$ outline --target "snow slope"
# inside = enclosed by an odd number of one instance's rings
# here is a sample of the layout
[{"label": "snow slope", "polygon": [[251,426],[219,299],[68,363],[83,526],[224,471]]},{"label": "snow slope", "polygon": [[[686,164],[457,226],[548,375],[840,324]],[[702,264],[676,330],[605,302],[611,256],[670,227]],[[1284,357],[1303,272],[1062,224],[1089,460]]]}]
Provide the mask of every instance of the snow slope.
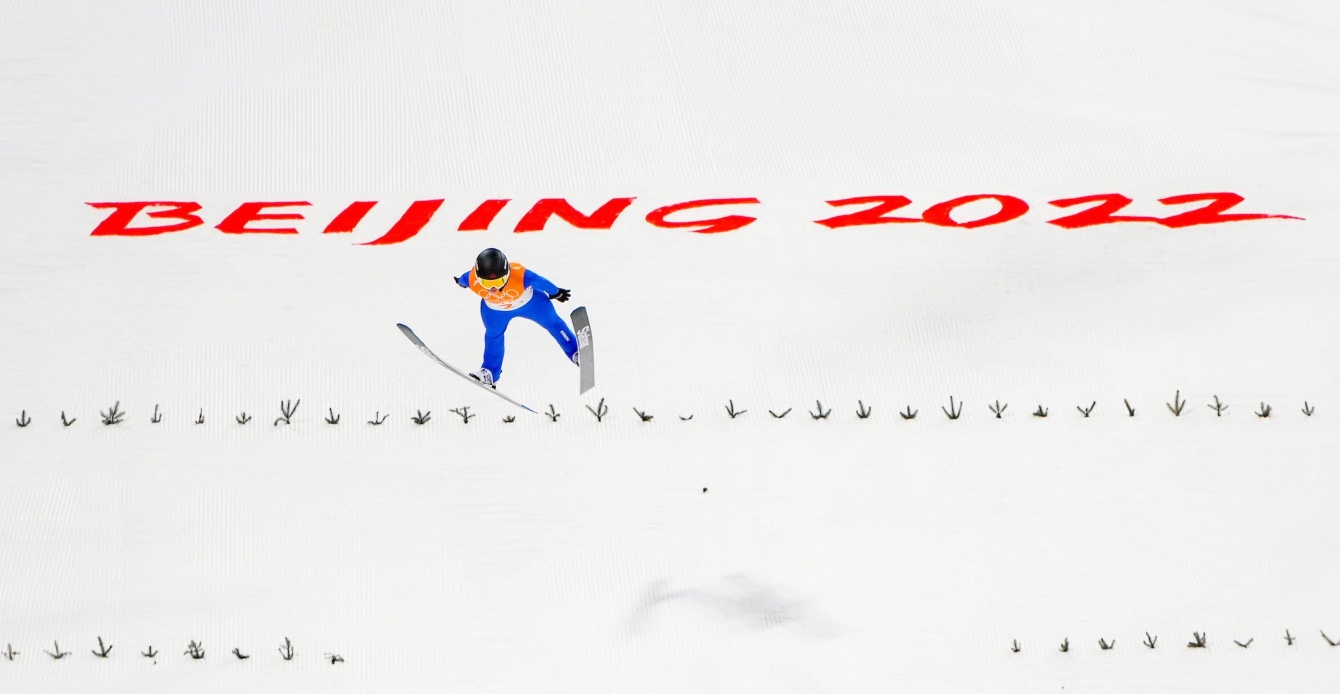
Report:
[{"label": "snow slope", "polygon": [[[0,640],[22,654],[0,662],[0,691],[1048,691],[1328,691],[1340,621],[1330,581],[1339,565],[1328,515],[1336,500],[1340,256],[1334,183],[1340,179],[1340,9],[1328,2],[990,3],[572,3],[301,3],[13,5],[0,16],[0,534]],[[451,282],[489,244],[555,281],[592,312],[600,386],[577,398],[576,373],[539,328],[514,326],[502,388],[527,403],[563,413],[557,421],[526,415],[462,383],[419,355],[393,326],[407,322],[446,360],[473,368],[481,346],[477,302]],[[901,223],[829,229],[813,221],[857,209],[824,202],[878,194],[912,199],[898,214],[917,218],[937,203],[975,193],[1016,196],[1030,207],[1020,219],[975,229]],[[1060,229],[1053,200],[1119,192],[1134,200],[1121,214],[1164,217],[1188,209],[1158,199],[1207,191],[1241,194],[1238,212],[1299,216],[1173,228],[1147,222]],[[202,227],[144,238],[91,235],[109,213],[86,202],[197,201]],[[512,230],[536,199],[561,197],[588,213],[615,196],[636,198],[610,229]],[[757,217],[738,231],[703,235],[647,222],[654,209],[688,200],[755,197],[759,203],[698,212]],[[226,235],[211,228],[245,201],[305,201],[301,220],[253,223],[300,233]],[[413,200],[445,201],[422,232],[400,244],[371,245]],[[380,201],[353,234],[322,234],[330,219],[355,200]],[[511,199],[487,231],[456,231],[471,209],[488,199]],[[992,215],[999,206],[982,200],[952,213],[958,222]],[[273,425],[284,399],[302,399],[291,425]],[[115,427],[97,421],[115,401],[128,415]],[[107,661],[90,655],[99,635],[117,645]],[[180,654],[194,638],[208,648],[203,662]],[[274,652],[287,636],[300,651],[293,663]],[[1209,632],[1205,651],[1185,649],[1193,631]],[[1190,402],[1179,418],[1164,407],[1177,393]],[[73,655],[50,660],[54,640]]]}]

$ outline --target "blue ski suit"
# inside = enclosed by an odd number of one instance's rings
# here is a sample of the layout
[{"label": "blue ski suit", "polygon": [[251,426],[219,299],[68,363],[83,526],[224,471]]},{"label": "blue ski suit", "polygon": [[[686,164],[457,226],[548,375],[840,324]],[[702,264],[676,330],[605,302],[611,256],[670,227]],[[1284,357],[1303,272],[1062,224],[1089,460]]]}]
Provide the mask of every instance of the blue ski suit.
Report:
[{"label": "blue ski suit", "polygon": [[547,330],[571,361],[579,348],[572,330],[556,311],[551,299],[560,289],[550,281],[516,263],[511,263],[507,281],[500,291],[492,292],[480,285],[473,269],[456,280],[459,286],[470,289],[481,297],[480,310],[485,329],[482,367],[489,370],[495,382],[500,379],[505,351],[505,332],[512,318],[523,317],[535,322]]}]

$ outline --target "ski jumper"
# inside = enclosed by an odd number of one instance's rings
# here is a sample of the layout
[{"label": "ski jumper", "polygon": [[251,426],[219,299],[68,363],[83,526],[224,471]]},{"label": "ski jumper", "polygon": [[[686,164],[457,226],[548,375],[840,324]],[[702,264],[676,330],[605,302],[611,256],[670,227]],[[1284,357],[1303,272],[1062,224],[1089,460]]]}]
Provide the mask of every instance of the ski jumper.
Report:
[{"label": "ski jumper", "polygon": [[556,311],[550,297],[558,293],[559,287],[538,274],[527,270],[519,263],[511,263],[507,282],[498,292],[491,292],[480,284],[474,269],[459,278],[458,284],[471,290],[481,297],[480,312],[485,327],[484,348],[482,367],[489,370],[495,382],[500,378],[505,351],[505,332],[512,319],[518,317],[527,318],[545,328],[556,341],[570,360],[579,348],[571,329]]}]

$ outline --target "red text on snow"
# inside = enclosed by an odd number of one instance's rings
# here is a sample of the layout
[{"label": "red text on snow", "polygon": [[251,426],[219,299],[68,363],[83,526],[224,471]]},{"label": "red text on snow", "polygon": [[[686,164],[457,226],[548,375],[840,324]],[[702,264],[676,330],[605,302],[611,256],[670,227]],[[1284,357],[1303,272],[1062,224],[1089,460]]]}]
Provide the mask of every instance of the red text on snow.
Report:
[{"label": "red text on snow", "polygon": [[[875,195],[826,200],[830,207],[859,209],[812,221],[829,229],[896,224],[972,229],[1004,224],[1031,215],[1043,215],[1021,197],[1003,194],[973,194],[934,203],[915,215],[896,215],[914,202],[904,195]],[[1165,216],[1118,214],[1134,201],[1118,192],[1047,200],[1048,209],[1078,210],[1043,220],[1048,224],[1068,230],[1123,223],[1152,224],[1171,229],[1265,219],[1303,219],[1292,215],[1234,211],[1245,198],[1232,192],[1205,192],[1161,197],[1156,202],[1171,209]],[[201,203],[186,201],[127,201],[86,203],[109,212],[92,231],[93,236],[145,237],[173,233],[206,226]],[[716,234],[743,229],[758,219],[747,213],[762,203],[755,197],[724,197],[692,200],[657,207],[646,213],[643,220],[651,226],[700,234]],[[511,229],[515,233],[543,232],[555,218],[576,229],[609,230],[634,203],[634,197],[613,197],[589,212],[580,211],[565,198],[542,198],[532,203]],[[307,201],[245,201],[229,212],[213,228],[225,234],[299,235],[298,223],[310,221],[304,210],[312,205]],[[377,237],[360,245],[394,245],[418,235],[441,210],[445,199],[430,199],[411,202],[399,218]],[[459,220],[457,232],[489,231],[498,215],[513,201],[507,198],[483,200]],[[321,234],[353,233],[379,201],[353,201],[326,223]],[[996,210],[975,218],[966,218],[961,208],[981,202]]]}]

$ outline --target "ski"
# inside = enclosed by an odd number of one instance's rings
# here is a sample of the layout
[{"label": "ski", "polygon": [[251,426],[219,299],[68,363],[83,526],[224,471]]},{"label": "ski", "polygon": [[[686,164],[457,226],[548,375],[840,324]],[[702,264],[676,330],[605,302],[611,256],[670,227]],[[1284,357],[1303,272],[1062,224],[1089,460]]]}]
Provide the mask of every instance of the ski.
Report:
[{"label": "ski", "polygon": [[404,335],[427,356],[438,364],[476,386],[498,397],[531,413],[536,413],[536,411],[491,387],[487,386],[471,377],[466,373],[445,362],[429,349],[423,341],[406,325],[397,322],[397,326]]},{"label": "ski", "polygon": [[579,344],[578,357],[580,372],[580,393],[583,394],[595,386],[593,341],[590,323],[586,307],[582,306],[573,310],[570,315],[574,331]]}]

